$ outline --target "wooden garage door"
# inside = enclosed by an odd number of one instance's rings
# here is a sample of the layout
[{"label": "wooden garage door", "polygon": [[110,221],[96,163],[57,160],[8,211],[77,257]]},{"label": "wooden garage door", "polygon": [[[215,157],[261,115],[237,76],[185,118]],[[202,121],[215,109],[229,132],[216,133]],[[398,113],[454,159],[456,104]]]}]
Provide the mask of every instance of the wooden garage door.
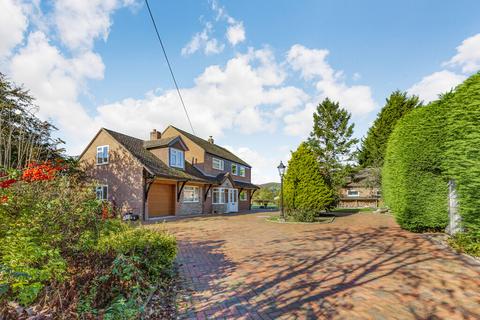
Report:
[{"label": "wooden garage door", "polygon": [[148,213],[149,217],[155,217],[171,215],[175,215],[175,200],[174,185],[164,184],[153,184],[150,188],[148,196]]}]

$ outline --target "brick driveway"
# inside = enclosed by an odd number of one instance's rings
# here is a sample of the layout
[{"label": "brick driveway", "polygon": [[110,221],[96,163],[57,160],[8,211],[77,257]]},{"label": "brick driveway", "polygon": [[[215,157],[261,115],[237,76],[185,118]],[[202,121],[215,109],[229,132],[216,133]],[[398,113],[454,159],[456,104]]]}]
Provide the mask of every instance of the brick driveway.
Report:
[{"label": "brick driveway", "polygon": [[338,218],[331,224],[280,224],[265,221],[265,213],[193,218],[166,223],[166,228],[176,234],[179,244],[179,256],[180,270],[191,290],[190,297],[180,304],[181,319],[237,319],[480,319],[480,266],[476,261],[454,253],[449,248],[443,248],[426,237],[401,230],[390,216],[365,213]]}]

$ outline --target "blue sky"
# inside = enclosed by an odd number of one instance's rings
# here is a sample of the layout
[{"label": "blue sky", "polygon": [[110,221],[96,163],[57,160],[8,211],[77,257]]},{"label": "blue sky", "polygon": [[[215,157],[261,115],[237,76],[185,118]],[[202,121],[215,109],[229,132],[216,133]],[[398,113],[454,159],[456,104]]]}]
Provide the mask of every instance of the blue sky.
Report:
[{"label": "blue sky", "polygon": [[[440,93],[450,89],[480,69],[480,1],[157,1],[149,1],[196,131],[202,137],[213,135],[217,143],[229,147],[253,166],[253,180],[257,183],[278,180],[276,166],[280,160],[288,161],[289,153],[309,134],[314,106],[327,96],[338,101],[351,112],[357,138],[363,136],[389,94],[397,88],[419,96],[426,101],[433,100]],[[78,154],[101,126],[146,139],[150,128],[163,129],[169,124],[189,129],[144,3],[136,0],[40,1],[0,0],[0,70],[16,82],[30,88],[39,105],[39,116],[57,124],[71,154]]]}]

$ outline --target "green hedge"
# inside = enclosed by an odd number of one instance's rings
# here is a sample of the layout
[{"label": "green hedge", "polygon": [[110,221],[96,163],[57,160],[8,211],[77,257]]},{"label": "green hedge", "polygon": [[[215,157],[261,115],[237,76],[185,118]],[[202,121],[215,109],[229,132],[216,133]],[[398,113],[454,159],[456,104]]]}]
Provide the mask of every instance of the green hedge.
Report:
[{"label": "green hedge", "polygon": [[411,231],[442,230],[448,223],[448,181],[452,179],[456,181],[461,214],[467,227],[479,229],[480,225],[478,210],[480,203],[478,192],[480,188],[480,120],[480,74],[475,74],[452,92],[445,94],[438,100],[424,107],[417,108],[399,121],[389,140],[382,175],[382,190],[386,205],[390,207],[402,227]]}]

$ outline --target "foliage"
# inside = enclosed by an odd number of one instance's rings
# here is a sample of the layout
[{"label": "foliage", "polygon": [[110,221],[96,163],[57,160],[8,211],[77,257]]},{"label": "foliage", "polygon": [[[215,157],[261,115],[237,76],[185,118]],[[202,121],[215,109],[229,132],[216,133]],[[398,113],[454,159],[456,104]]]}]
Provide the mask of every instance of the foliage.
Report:
[{"label": "foliage", "polygon": [[439,102],[412,111],[399,121],[390,138],[387,149],[382,175],[382,191],[385,202],[395,214],[397,220],[402,227],[412,231],[439,230],[445,227],[447,222],[447,182],[441,171],[442,151],[442,124],[445,120],[444,114],[445,104]]},{"label": "foliage", "polygon": [[388,140],[397,122],[406,114],[422,105],[417,96],[408,97],[406,93],[397,90],[392,93],[389,98],[387,98],[386,103],[377,116],[377,117],[373,124],[368,131],[366,137],[362,140],[362,144],[358,156],[359,164],[363,167],[371,167],[380,168],[383,164],[385,154]]},{"label": "foliage", "polygon": [[17,86],[6,79],[4,75],[0,73],[0,167],[9,168],[21,168],[28,163],[35,161],[42,161],[60,158],[63,150],[58,148],[64,141],[52,137],[52,132],[57,129],[50,123],[41,120],[35,116],[37,108],[34,104],[34,99],[27,90]]},{"label": "foliage", "polygon": [[[168,274],[176,253],[175,239],[170,235],[125,224],[113,217],[109,209],[105,215],[105,203],[97,200],[92,186],[85,183],[75,169],[64,164],[60,166],[48,163],[30,164],[22,171],[8,170],[8,175],[3,177],[4,181],[15,180],[0,189],[0,196],[6,198],[0,206],[0,315],[2,306],[1,301],[14,300],[25,306],[41,301],[48,303],[53,300],[49,295],[52,289],[76,294],[71,301],[80,301],[76,310],[87,318],[97,315],[107,319],[134,319],[141,311],[140,306],[151,286]],[[56,292],[53,297],[63,296],[61,292]]]},{"label": "foliage", "polygon": [[449,240],[450,245],[458,251],[466,253],[475,256],[480,257],[480,233],[477,231],[472,231],[465,233],[459,233],[455,235],[451,238]]},{"label": "foliage", "polygon": [[328,184],[326,179],[323,174],[315,154],[307,143],[302,143],[292,155],[288,165],[288,169],[284,178],[284,204],[288,212],[307,212],[317,215],[322,211],[334,207],[336,200],[335,190]]},{"label": "foliage", "polygon": [[353,148],[358,140],[352,137],[353,133],[354,123],[350,124],[351,115],[345,109],[341,108],[338,102],[333,102],[327,98],[323,102],[318,105],[316,111],[313,115],[314,121],[313,129],[308,140],[308,143],[316,156],[323,174],[326,179],[327,183],[333,186],[340,186],[345,175],[346,164],[354,159],[354,155]]},{"label": "foliage", "polygon": [[285,213],[289,220],[300,222],[315,222],[319,216],[319,212],[315,210],[294,209],[287,209]]},{"label": "foliage", "polygon": [[264,203],[266,204],[275,202],[275,197],[279,196],[279,190],[276,190],[271,188],[267,188],[261,187],[259,190],[254,193],[253,198],[252,200],[257,203]]},{"label": "foliage", "polygon": [[478,192],[480,185],[480,131],[478,125],[480,121],[480,73],[469,78],[452,92],[445,94],[438,100],[425,107],[416,109],[399,121],[389,141],[383,171],[383,192],[386,204],[390,206],[400,224],[409,230],[420,231],[427,229],[443,229],[447,222],[447,184],[449,180],[454,180],[457,187],[459,209],[466,232],[476,234],[480,229],[480,217],[478,210],[480,203]]}]

